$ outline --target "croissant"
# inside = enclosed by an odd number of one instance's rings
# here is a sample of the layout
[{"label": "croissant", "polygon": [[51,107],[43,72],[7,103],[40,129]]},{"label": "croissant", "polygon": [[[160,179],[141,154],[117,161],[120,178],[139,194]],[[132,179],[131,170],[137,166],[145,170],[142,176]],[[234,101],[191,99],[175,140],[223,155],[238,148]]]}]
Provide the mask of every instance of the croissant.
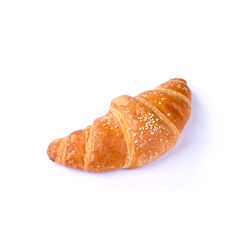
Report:
[{"label": "croissant", "polygon": [[185,80],[176,78],[158,86],[156,89],[143,92],[135,97],[124,95],[116,98],[112,100],[109,111],[107,114],[95,120],[92,125],[72,133],[68,136],[53,141],[49,146],[47,152],[50,159],[63,165],[70,167],[92,172],[100,172],[117,169],[134,169],[149,163],[163,154],[173,147],[177,142],[179,136],[186,123],[189,118],[191,111],[191,92]]}]

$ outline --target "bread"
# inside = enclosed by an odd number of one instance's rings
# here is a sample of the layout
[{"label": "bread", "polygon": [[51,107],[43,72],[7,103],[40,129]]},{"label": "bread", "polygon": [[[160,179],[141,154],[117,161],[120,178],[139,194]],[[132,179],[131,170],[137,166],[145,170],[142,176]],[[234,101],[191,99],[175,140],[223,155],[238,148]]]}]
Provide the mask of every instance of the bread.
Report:
[{"label": "bread", "polygon": [[176,78],[160,85],[156,89],[144,92],[135,97],[131,97],[126,95],[120,96],[112,100],[109,111],[107,114],[95,120],[92,125],[84,129],[76,131],[65,137],[53,141],[49,146],[47,152],[50,159],[63,165],[70,167],[92,172],[100,172],[117,169],[133,169],[143,166],[157,158],[172,148],[177,142],[179,136],[186,123],[189,118],[191,110],[191,92],[185,80]]}]

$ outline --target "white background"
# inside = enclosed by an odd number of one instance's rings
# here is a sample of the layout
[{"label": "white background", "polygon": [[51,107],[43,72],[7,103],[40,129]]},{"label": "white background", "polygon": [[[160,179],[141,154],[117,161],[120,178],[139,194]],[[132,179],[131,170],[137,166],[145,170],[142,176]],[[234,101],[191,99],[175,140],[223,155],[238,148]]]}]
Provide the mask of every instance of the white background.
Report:
[{"label": "white background", "polygon": [[[250,18],[248,1],[212,1],[127,1],[58,1],[54,0],[32,1],[21,1],[1,0],[0,5],[0,145],[0,248],[4,250],[15,249],[204,249],[250,249],[250,207],[249,203],[250,181],[249,144],[250,37],[249,32]],[[46,152],[48,144],[54,139],[91,124],[94,119],[106,113],[113,98],[122,94],[135,95],[145,90],[152,89],[173,77],[185,78],[193,93],[191,117],[184,130],[176,147],[159,159],[142,168],[134,170],[122,170],[98,174],[92,174],[59,166],[48,159]]]}]

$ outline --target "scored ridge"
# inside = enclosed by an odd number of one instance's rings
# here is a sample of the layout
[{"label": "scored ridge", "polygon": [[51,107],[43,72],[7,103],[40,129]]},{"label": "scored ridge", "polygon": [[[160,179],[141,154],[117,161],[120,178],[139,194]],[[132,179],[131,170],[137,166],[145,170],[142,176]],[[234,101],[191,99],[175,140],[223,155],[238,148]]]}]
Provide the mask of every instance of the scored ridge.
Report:
[{"label": "scored ridge", "polygon": [[90,132],[89,130],[88,135],[87,141],[85,145],[85,149],[84,164],[84,170],[88,170],[87,169],[89,166],[89,162],[91,147],[91,138],[92,136],[93,124],[90,128]]},{"label": "scored ridge", "polygon": [[181,99],[183,100],[190,105],[191,105],[191,102],[188,97],[187,97],[183,94],[175,90],[165,88],[161,87],[157,87],[156,90],[159,90],[163,92],[168,93],[173,96],[177,96]]},{"label": "scored ridge", "polygon": [[149,102],[144,98],[140,96],[133,97],[145,106],[152,111],[166,124],[172,129],[175,135],[179,136],[180,132],[171,120],[159,110],[159,109]]},{"label": "scored ridge", "polygon": [[123,132],[126,145],[128,153],[126,162],[123,168],[127,168],[131,167],[134,161],[135,156],[135,151],[134,146],[132,143],[131,136],[128,127],[127,123],[122,113],[117,109],[113,107],[111,107],[110,110],[119,123],[121,127]]}]

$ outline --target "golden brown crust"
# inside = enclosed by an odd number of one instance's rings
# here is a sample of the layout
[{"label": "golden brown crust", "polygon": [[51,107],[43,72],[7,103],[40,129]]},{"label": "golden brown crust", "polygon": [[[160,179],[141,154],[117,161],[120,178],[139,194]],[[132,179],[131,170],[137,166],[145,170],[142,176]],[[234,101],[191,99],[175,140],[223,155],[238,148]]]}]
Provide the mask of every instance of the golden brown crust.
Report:
[{"label": "golden brown crust", "polygon": [[176,143],[179,133],[177,132],[158,115],[153,112],[153,110],[149,109],[145,104],[137,99],[129,96],[120,96],[112,101],[111,107],[112,105],[121,112],[128,125],[132,145],[134,145],[134,160],[128,168],[135,168],[144,165],[160,156],[169,149]]},{"label": "golden brown crust", "polygon": [[159,86],[167,89],[175,91],[185,96],[191,101],[191,92],[188,86],[187,85],[186,81],[183,79],[175,78],[168,81],[168,82],[161,85]]},{"label": "golden brown crust", "polygon": [[124,168],[136,168],[144,165],[159,157],[175,145],[178,139],[179,135],[189,118],[191,110],[191,92],[187,85],[186,80],[175,78],[159,86],[154,90],[144,92],[135,97],[125,96],[116,97],[111,103],[110,110],[106,115],[95,120],[93,124],[85,129],[76,131],[66,137],[53,141],[48,148],[48,155],[50,159],[66,166],[82,169],[86,171],[99,172]]},{"label": "golden brown crust", "polygon": [[[127,151],[126,144],[123,131],[120,124],[115,117],[110,111],[104,116],[95,120],[92,126],[91,144],[88,171],[94,171],[98,172],[107,170],[111,169],[115,169],[122,168],[125,163],[127,155]],[[109,157],[106,156],[109,155]]]},{"label": "golden brown crust", "polygon": [[176,127],[179,131],[181,131],[185,125],[188,118],[190,114],[190,104],[188,103],[182,98],[176,95],[172,92],[162,89],[157,89],[150,91],[146,91],[140,94],[139,96],[144,98],[145,99],[153,105],[165,115]]},{"label": "golden brown crust", "polygon": [[88,129],[89,131],[89,126],[87,129],[81,130],[76,131],[70,134],[69,136],[55,140],[50,144],[47,151],[48,155],[52,161],[55,161],[61,164],[69,167],[83,169],[84,165],[85,146],[86,140],[86,136]]}]

